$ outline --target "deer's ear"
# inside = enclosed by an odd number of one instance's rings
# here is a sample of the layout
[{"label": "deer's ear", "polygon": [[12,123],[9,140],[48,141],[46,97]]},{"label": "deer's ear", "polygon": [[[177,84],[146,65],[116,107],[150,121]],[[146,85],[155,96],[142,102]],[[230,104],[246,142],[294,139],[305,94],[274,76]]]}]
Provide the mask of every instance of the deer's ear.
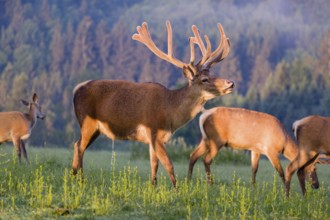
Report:
[{"label": "deer's ear", "polygon": [[190,81],[192,81],[194,78],[194,73],[192,69],[188,66],[184,66],[183,69],[183,73],[185,77],[186,78]]},{"label": "deer's ear", "polygon": [[37,103],[38,101],[38,97],[36,93],[35,94],[34,92],[33,97],[32,99],[34,103]]},{"label": "deer's ear", "polygon": [[29,106],[29,102],[25,100],[21,100],[21,103],[27,106]]}]

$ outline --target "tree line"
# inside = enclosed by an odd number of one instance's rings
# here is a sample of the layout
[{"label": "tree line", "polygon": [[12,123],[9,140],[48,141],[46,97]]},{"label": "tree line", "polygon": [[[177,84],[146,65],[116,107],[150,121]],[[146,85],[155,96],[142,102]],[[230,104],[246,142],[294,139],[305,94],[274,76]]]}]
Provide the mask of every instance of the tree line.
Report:
[{"label": "tree line", "polygon": [[[131,39],[137,25],[147,20],[153,39],[159,47],[166,48],[167,40],[165,21],[170,20],[173,27],[175,56],[184,60],[189,60],[188,37],[192,35],[190,26],[195,23],[202,33],[210,37],[212,45],[216,45],[219,39],[216,23],[221,22],[231,42],[231,55],[213,69],[214,74],[236,81],[236,93],[208,102],[207,107],[222,105],[244,107],[269,113],[278,117],[289,130],[293,121],[309,114],[329,115],[330,97],[330,57],[329,42],[330,36],[329,7],[326,0],[321,0],[316,2],[287,0],[289,1],[255,0],[247,2],[234,0],[180,1],[168,0],[165,5],[162,1],[142,0],[126,1],[114,0],[108,1],[86,0],[79,1],[67,0],[16,0],[10,1],[0,0],[0,111],[24,110],[18,100],[31,98],[33,92],[37,92],[47,117],[45,121],[38,124],[31,138],[31,145],[54,145],[68,148],[76,138],[79,132],[73,111],[72,100],[72,93],[74,86],[85,80],[103,78],[128,80],[138,82],[157,82],[174,89],[185,83],[180,70],[154,56],[148,49]],[[200,138],[198,124],[196,119],[177,132],[176,136],[183,136],[188,143],[195,144]]]}]

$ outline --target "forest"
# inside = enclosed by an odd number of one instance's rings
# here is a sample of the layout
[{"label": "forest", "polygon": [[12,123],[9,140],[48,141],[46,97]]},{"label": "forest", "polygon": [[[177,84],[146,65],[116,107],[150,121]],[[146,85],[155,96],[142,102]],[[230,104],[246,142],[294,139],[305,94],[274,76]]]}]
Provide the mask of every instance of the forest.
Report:
[{"label": "forest", "polygon": [[[310,1],[306,0],[195,0],[169,0],[165,1],[143,0],[39,0],[0,0],[0,111],[27,111],[19,100],[32,98],[33,91],[38,94],[47,119],[37,122],[29,143],[34,146],[54,146],[70,148],[79,135],[79,128],[74,114],[72,102],[74,88],[78,83],[91,79],[120,79],[138,82],[156,82],[172,89],[182,87],[186,82],[181,70],[157,57],[142,44],[132,40],[132,35],[143,21],[147,21],[153,39],[160,48],[166,48],[167,41],[166,20],[170,20],[173,28],[175,57],[189,61],[189,49],[188,38],[192,35],[191,26],[195,23],[203,35],[207,34],[214,46],[220,40],[216,24],[221,22],[231,42],[231,51],[227,58],[212,68],[213,74],[235,81],[236,87],[233,94],[218,98],[207,103],[206,108],[217,106],[229,106],[242,107],[269,113],[278,117],[290,132],[293,121],[311,114],[330,116],[330,5],[327,0]],[[183,137],[188,144],[196,144],[201,137],[196,118],[177,132],[175,137]]]}]

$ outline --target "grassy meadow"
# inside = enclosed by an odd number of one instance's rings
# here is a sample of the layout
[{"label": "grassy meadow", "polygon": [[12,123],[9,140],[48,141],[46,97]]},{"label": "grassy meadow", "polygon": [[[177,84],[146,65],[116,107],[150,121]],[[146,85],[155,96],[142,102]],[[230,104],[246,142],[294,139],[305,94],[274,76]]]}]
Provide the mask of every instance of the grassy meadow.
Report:
[{"label": "grassy meadow", "polygon": [[[239,153],[237,157],[232,154],[233,158],[243,158],[234,162],[223,160],[218,156],[211,168],[214,175],[214,185],[206,185],[203,163],[200,159],[195,167],[192,181],[187,181],[186,176],[188,165],[188,153],[191,149],[182,150],[184,156],[173,161],[178,183],[178,189],[173,189],[169,179],[162,166],[159,166],[157,187],[150,185],[150,170],[149,161],[143,154],[139,157],[135,156],[138,146],[133,146],[134,158],[131,152],[117,151],[121,147],[116,145],[116,151],[99,151],[87,150],[84,159],[84,176],[73,177],[70,172],[73,149],[37,148],[31,147],[27,148],[30,161],[28,166],[24,160],[19,165],[12,145],[1,145],[0,150],[0,219],[50,219],[54,218],[65,219],[188,219],[330,219],[330,175],[329,168],[323,164],[318,166],[320,189],[314,190],[307,184],[307,194],[304,198],[300,192],[296,175],[293,177],[291,197],[287,200],[282,183],[267,159],[261,160],[257,177],[257,183],[254,187],[250,185],[251,171],[248,154]],[[143,147],[142,151],[148,153],[147,147]],[[288,161],[282,160],[282,166],[286,165]],[[174,151],[180,153],[180,149]]]}]

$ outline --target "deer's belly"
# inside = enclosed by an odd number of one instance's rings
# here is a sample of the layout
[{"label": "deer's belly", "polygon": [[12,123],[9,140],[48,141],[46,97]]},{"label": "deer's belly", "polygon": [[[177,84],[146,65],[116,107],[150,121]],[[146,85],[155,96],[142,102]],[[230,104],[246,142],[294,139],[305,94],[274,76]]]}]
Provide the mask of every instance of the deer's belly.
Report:
[{"label": "deer's belly", "polygon": [[107,136],[109,138],[115,140],[115,139],[120,140],[130,140],[137,141],[145,143],[149,143],[150,141],[149,136],[147,130],[148,130],[145,126],[141,125],[139,125],[133,128],[128,128],[116,129],[112,128],[106,123],[99,122],[99,128],[100,132]]},{"label": "deer's belly", "polygon": [[13,134],[13,135],[10,133],[8,133],[8,134],[0,136],[0,143],[7,142],[13,142],[13,139],[19,139],[23,141],[27,140],[30,136],[30,133],[25,134],[21,136],[17,134]]},{"label": "deer's belly", "polygon": [[22,136],[21,135],[21,140],[26,140],[30,137],[30,133],[28,133],[26,134]]}]

